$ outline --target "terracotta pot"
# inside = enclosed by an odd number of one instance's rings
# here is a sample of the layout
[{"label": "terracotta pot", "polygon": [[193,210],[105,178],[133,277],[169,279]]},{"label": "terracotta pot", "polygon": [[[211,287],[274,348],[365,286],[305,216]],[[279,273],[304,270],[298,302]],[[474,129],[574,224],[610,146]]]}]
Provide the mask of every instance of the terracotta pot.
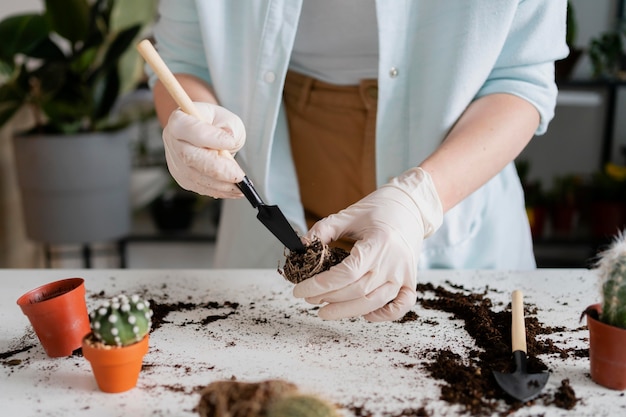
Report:
[{"label": "terracotta pot", "polygon": [[97,383],[101,391],[109,393],[118,393],[130,390],[136,386],[140,372],[142,368],[143,357],[147,353],[149,344],[149,334],[140,341],[131,345],[122,347],[108,347],[104,348],[94,344],[89,341],[91,337],[91,332],[83,339],[82,348],[84,357],[89,361]]},{"label": "terracotta pot", "polygon": [[590,335],[589,342],[590,371],[592,379],[597,383],[605,387],[616,390],[622,390],[626,389],[626,348],[626,330],[600,322],[598,318],[601,312],[601,307],[599,303],[588,307],[586,311],[587,323]]},{"label": "terracotta pot", "polygon": [[17,301],[22,311],[28,318],[47,355],[51,357],[71,356],[72,352],[80,347],[83,337],[90,332],[90,327],[88,313],[86,305],[84,279],[80,278],[69,278],[46,284],[30,291],[21,296]]}]

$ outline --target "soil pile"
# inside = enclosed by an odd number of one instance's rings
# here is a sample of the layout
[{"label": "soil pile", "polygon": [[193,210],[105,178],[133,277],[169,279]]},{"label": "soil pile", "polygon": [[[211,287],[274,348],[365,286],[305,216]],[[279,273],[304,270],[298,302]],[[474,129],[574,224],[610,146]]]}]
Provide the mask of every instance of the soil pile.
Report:
[{"label": "soil pile", "polygon": [[[484,294],[479,294],[466,291],[450,291],[440,286],[435,287],[431,284],[418,284],[418,292],[425,294],[435,294],[434,298],[419,297],[418,301],[423,307],[451,313],[454,319],[462,320],[465,329],[474,340],[477,348],[470,351],[469,357],[462,357],[449,350],[428,352],[433,361],[422,364],[432,377],[445,381],[441,394],[441,399],[453,404],[460,404],[473,415],[490,415],[499,410],[498,400],[504,399],[512,411],[525,405],[506,396],[493,377],[493,371],[497,371],[510,373],[514,371],[511,350],[511,319],[510,304],[508,310],[495,312],[491,300]],[[533,315],[537,311],[525,305],[525,320],[527,339],[528,373],[547,371],[548,367],[536,355],[555,354],[561,357],[568,357],[568,351],[558,348],[550,339],[538,340],[536,336],[550,334],[564,329],[544,326]],[[543,400],[545,404],[567,409],[573,408],[578,400],[568,381],[564,380],[554,398],[544,394],[534,401]]]}]

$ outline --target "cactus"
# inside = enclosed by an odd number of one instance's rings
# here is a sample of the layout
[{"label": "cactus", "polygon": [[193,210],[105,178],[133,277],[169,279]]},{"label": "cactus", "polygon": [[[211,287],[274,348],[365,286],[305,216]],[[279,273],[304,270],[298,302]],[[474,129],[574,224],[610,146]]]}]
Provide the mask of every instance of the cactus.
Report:
[{"label": "cactus", "polygon": [[600,320],[605,323],[613,326],[626,329],[626,231],[619,233],[609,248],[600,254],[600,258],[597,264],[602,286],[602,311],[600,316]]},{"label": "cactus", "polygon": [[318,397],[311,395],[289,395],[271,403],[266,412],[266,417],[339,417],[335,407]]},{"label": "cactus", "polygon": [[148,301],[143,299],[137,295],[128,296],[121,294],[105,302],[90,313],[91,330],[95,339],[103,344],[113,346],[128,346],[141,340],[149,333],[151,326],[151,319],[153,314]]}]

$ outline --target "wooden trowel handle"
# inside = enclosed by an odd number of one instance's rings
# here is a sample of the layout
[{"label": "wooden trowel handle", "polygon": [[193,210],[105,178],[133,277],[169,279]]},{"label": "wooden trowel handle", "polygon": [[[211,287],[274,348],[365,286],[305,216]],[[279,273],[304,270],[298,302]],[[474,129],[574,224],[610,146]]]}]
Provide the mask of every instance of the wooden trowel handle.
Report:
[{"label": "wooden trowel handle", "polygon": [[144,39],[137,45],[137,49],[142,56],[150,66],[172,97],[184,112],[196,117],[201,118],[191,99],[162,59],[152,44],[148,39]]},{"label": "wooden trowel handle", "polygon": [[512,335],[512,352],[519,351],[527,352],[526,336],[524,316],[523,295],[519,289],[512,292],[512,325],[511,329]]},{"label": "wooden trowel handle", "polygon": [[[200,119],[202,118],[193,102],[182,86],[160,56],[152,44],[148,39],[143,39],[136,47],[138,51],[150,66],[176,103],[186,113]],[[227,151],[220,151],[220,154],[234,159],[231,153]]]}]

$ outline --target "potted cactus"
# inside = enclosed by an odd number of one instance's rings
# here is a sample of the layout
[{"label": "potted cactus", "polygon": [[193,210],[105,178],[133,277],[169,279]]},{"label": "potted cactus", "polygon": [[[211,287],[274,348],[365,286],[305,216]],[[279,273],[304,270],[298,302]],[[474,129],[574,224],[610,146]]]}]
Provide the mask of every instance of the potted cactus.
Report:
[{"label": "potted cactus", "polygon": [[90,320],[91,332],[83,339],[82,348],[84,356],[90,363],[99,388],[104,392],[113,393],[123,392],[135,388],[142,366],[143,358],[148,350],[149,333],[151,326],[153,313],[148,302],[137,295],[128,296],[121,294],[106,301],[90,313]]},{"label": "potted cactus", "polygon": [[611,389],[620,390],[626,389],[626,329],[626,230],[619,234],[609,248],[600,254],[597,268],[601,283],[602,302],[588,307],[583,314],[587,316],[587,325],[590,333],[589,342],[590,371],[592,379],[597,383]]}]

